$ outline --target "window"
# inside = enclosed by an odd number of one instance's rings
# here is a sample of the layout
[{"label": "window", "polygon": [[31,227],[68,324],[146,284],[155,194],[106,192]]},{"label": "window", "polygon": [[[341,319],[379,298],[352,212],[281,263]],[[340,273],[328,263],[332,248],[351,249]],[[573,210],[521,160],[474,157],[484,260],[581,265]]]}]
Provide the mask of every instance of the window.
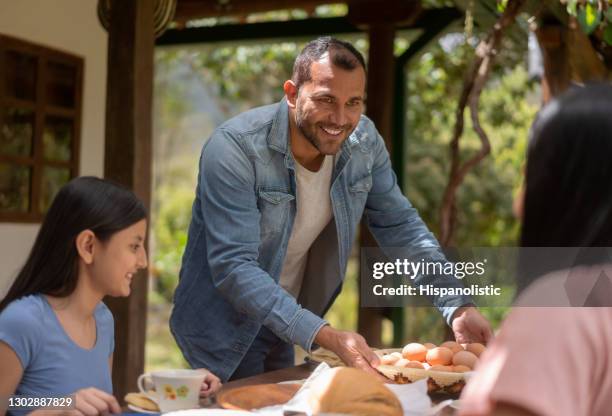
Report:
[{"label": "window", "polygon": [[0,221],[21,222],[40,222],[59,188],[78,174],[83,60],[79,57],[5,36],[0,34]]}]

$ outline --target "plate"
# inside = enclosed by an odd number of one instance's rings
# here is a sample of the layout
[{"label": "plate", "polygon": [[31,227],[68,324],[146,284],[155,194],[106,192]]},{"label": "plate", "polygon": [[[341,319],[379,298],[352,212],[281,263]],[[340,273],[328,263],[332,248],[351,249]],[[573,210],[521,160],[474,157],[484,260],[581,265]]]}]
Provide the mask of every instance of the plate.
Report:
[{"label": "plate", "polygon": [[131,410],[139,413],[152,414],[160,414],[160,412],[153,411],[147,410],[131,404],[127,404],[127,407]]},{"label": "plate", "polygon": [[264,407],[284,404],[290,400],[301,387],[301,384],[260,384],[234,388],[223,391],[217,394],[217,401],[218,405],[226,409],[241,410],[247,410],[258,409]]}]

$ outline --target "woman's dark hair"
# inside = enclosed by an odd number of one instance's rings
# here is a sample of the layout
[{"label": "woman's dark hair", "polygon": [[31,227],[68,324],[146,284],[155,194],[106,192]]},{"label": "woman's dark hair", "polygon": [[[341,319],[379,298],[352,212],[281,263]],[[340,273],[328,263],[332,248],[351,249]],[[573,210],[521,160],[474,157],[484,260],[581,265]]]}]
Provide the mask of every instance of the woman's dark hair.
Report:
[{"label": "woman's dark hair", "polygon": [[130,190],[112,182],[94,177],[80,177],[74,179],[61,188],[55,197],[46,215],[27,260],[4,298],[0,303],[0,312],[11,302],[24,296],[38,293],[61,297],[67,296],[75,290],[78,277],[78,254],[75,243],[77,235],[87,229],[91,230],[99,241],[108,241],[113,234],[132,225],[147,217],[144,205]]},{"label": "woman's dark hair", "polygon": [[543,108],[532,128],[532,137],[529,144],[526,170],[525,195],[521,237],[521,247],[594,247],[599,249],[581,250],[577,258],[560,259],[558,250],[537,250],[538,255],[522,255],[519,277],[519,290],[523,289],[537,277],[552,271],[581,264],[594,264],[608,260],[606,247],[612,247],[612,86],[605,84],[591,84],[584,87],[573,88]]}]

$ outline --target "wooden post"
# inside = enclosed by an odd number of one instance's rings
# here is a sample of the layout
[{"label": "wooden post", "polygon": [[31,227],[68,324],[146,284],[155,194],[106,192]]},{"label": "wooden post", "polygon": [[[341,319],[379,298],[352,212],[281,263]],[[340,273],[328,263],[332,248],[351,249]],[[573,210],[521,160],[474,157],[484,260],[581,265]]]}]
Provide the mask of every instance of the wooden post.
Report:
[{"label": "wooden post", "polygon": [[[112,2],[109,27],[105,151],[104,176],[132,189],[144,203],[148,210],[150,206],[152,156],[152,103],[154,32],[153,20],[154,0],[119,0]],[[113,372],[114,395],[122,400],[126,392],[135,390],[137,377],[143,372],[147,303],[147,273],[143,271],[132,282],[132,294],[127,298],[105,300],[115,317],[115,346]]]},{"label": "wooden post", "polygon": [[[369,46],[367,88],[367,100],[366,113],[372,120],[383,138],[390,153],[392,152],[392,125],[395,70],[394,43],[395,33],[394,24],[375,23],[371,25],[369,31]],[[382,316],[383,310],[379,308],[359,308],[358,321],[358,332],[367,340],[370,345],[378,347],[382,346]],[[360,237],[360,247],[373,247],[377,244],[366,226],[362,221]]]}]

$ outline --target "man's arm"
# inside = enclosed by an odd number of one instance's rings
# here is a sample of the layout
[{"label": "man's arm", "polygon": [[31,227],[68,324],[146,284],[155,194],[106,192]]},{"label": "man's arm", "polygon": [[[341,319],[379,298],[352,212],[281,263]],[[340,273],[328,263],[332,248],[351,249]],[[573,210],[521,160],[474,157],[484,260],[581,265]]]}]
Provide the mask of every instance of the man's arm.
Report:
[{"label": "man's arm", "polygon": [[[372,170],[372,187],[368,195],[365,211],[365,215],[369,228],[383,251],[387,248],[405,248],[407,253],[412,256],[416,251],[427,261],[446,261],[438,242],[422,220],[417,211],[402,193],[397,183],[396,177],[391,167],[390,159],[383,140],[373,127],[368,133],[375,137],[372,149],[375,155]],[[432,302],[442,313],[446,321],[450,326],[458,307],[474,303],[470,297],[466,296],[431,297]],[[452,275],[439,275],[431,276],[419,275],[413,280],[416,286],[425,284],[442,287],[463,287]]]},{"label": "man's arm", "polygon": [[255,185],[255,175],[252,164],[237,142],[237,138],[230,131],[218,129],[207,143],[200,162],[199,188],[207,249],[207,254],[214,285],[236,309],[256,319],[282,339],[299,345],[309,352],[317,331],[327,322],[298,305],[295,299],[280,286],[258,263],[258,253],[260,242],[260,213],[258,209]]}]

